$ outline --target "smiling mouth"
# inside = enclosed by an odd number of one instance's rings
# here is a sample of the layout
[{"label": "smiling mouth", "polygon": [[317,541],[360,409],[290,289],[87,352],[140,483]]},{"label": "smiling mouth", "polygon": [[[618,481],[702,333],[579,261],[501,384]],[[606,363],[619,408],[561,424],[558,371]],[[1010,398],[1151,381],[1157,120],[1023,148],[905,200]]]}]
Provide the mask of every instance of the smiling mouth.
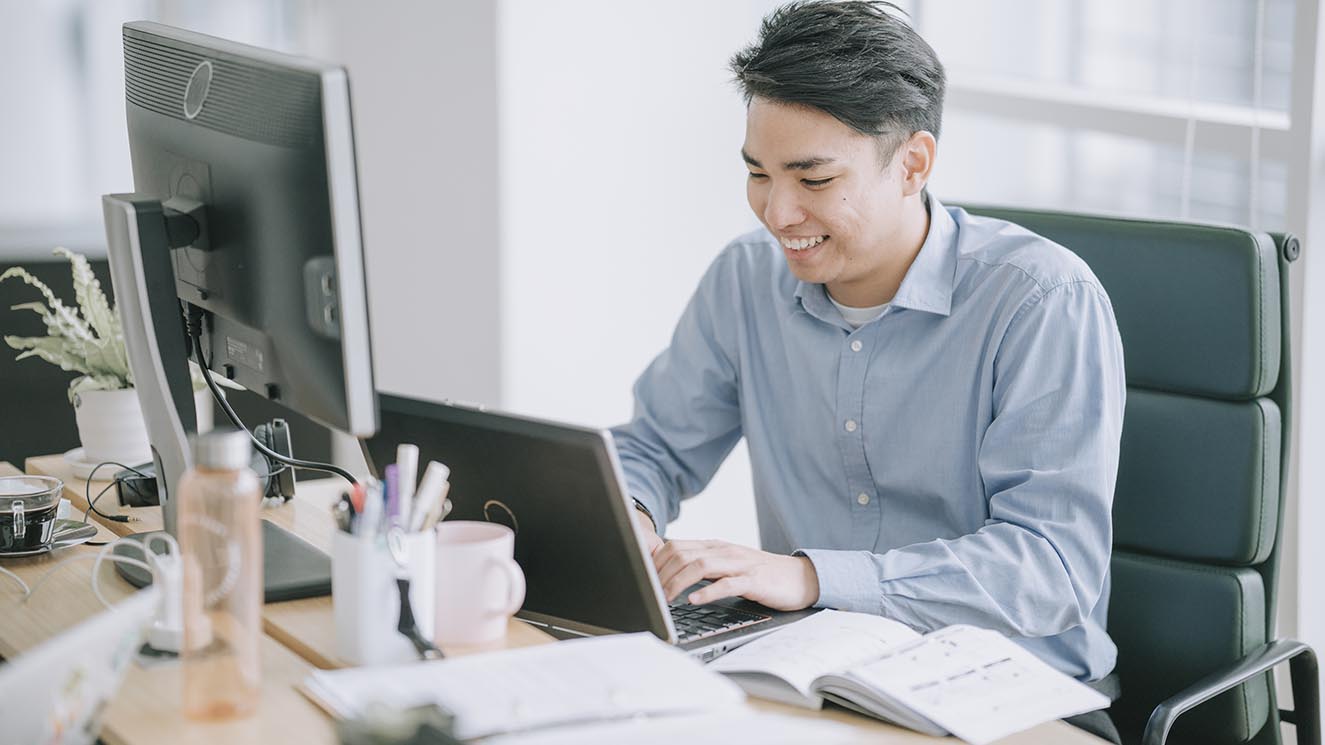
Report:
[{"label": "smiling mouth", "polygon": [[784,237],[780,239],[782,246],[790,251],[801,252],[816,247],[821,244],[830,237],[826,235],[799,238],[793,237]]}]

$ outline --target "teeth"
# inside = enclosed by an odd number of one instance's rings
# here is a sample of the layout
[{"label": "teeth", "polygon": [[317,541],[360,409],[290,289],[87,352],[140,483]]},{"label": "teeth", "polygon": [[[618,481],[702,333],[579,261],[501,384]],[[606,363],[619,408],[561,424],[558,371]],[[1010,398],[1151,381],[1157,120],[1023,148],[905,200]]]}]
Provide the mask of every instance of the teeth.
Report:
[{"label": "teeth", "polygon": [[787,248],[792,250],[801,251],[817,245],[823,242],[827,236],[817,236],[812,238],[783,238],[781,242]]}]

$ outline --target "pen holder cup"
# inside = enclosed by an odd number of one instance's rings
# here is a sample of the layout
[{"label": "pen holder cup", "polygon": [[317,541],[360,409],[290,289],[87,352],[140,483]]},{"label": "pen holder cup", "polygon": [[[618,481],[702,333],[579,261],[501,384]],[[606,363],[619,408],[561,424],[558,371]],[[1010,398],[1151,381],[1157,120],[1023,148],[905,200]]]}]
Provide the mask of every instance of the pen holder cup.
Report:
[{"label": "pen holder cup", "polygon": [[[418,661],[418,655],[411,641],[397,630],[400,616],[400,592],[396,581],[398,568],[389,550],[384,535],[362,536],[336,530],[332,545],[332,590],[337,654],[343,661],[355,665],[375,665]],[[410,581],[410,603],[419,629],[426,639],[434,633],[436,544],[433,530],[405,535],[406,573]]]}]

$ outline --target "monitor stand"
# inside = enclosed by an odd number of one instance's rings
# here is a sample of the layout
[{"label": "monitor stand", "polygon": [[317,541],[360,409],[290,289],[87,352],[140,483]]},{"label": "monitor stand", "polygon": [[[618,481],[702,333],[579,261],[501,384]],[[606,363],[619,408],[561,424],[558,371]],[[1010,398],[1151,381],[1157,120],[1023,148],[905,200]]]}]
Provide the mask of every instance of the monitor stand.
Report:
[{"label": "monitor stand", "polygon": [[[264,564],[263,571],[264,603],[331,595],[331,564],[328,555],[301,538],[267,520],[261,520]],[[115,562],[117,572],[133,586],[142,587],[151,583],[152,579],[150,572],[124,562]],[[114,549],[114,555],[142,560],[143,552],[136,547],[120,545]],[[154,533],[137,533],[126,537],[141,542]],[[161,547],[163,542],[154,542],[154,546]]]}]

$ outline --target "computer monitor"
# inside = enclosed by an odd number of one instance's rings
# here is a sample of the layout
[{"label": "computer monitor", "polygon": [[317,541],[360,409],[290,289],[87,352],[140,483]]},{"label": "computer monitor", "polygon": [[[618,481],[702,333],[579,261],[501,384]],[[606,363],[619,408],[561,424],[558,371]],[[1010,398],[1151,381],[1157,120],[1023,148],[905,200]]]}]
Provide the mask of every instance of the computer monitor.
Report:
[{"label": "computer monitor", "polygon": [[[190,463],[187,436],[196,430],[188,362],[192,345],[185,317],[200,325],[204,358],[194,360],[220,375],[324,425],[359,437],[373,434],[379,424],[372,369],[348,77],[344,68],[148,22],[123,25],[127,122],[135,192],[103,197],[111,273],[135,384],[147,423],[166,531],[175,533],[175,486]],[[269,583],[282,551],[267,544]],[[265,537],[281,536],[265,525]]]}]

